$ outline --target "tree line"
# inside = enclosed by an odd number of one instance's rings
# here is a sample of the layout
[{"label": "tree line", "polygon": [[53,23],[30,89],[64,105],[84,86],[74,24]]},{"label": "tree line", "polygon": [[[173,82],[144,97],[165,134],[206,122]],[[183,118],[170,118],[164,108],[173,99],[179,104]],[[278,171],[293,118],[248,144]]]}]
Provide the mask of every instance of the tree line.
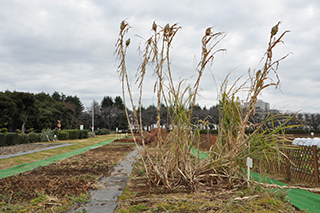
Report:
[{"label": "tree line", "polygon": [[123,101],[120,96],[113,98],[109,96],[105,96],[100,103],[96,101],[93,101],[90,107],[87,108],[83,113],[81,119],[84,125],[84,126],[88,128],[92,126],[92,116],[94,116],[94,124],[95,130],[99,129],[104,128],[111,130],[116,130],[117,127],[120,130],[128,130],[128,124],[125,112],[124,110],[125,108]]},{"label": "tree line", "polygon": [[[6,91],[0,93],[0,128],[7,128],[10,132],[18,130],[24,132],[27,130],[40,132],[44,129],[53,129],[57,128],[58,120],[61,120],[62,129],[77,129],[82,124],[86,130],[92,126],[92,115],[94,115],[94,125],[96,130],[99,128],[126,130],[128,129],[128,124],[124,108],[124,104],[122,98],[118,96],[114,98],[107,96],[103,97],[102,102],[93,101],[90,107],[85,108],[80,100],[77,96],[65,95],[56,91],[51,95],[42,92],[37,94],[22,92],[15,92]],[[192,121],[195,126],[201,125],[201,121],[208,120],[210,129],[215,129],[219,123],[219,105],[208,108],[195,105],[192,115]],[[304,113],[290,114],[286,114],[293,117],[287,125],[298,124],[305,125],[297,128],[320,129],[320,113]],[[145,107],[141,106],[141,114],[138,108],[137,115],[140,121],[140,113],[142,122],[146,130],[152,129],[157,122],[157,116],[159,110],[157,106],[152,105]],[[160,105],[160,125],[165,128],[170,128],[171,121],[169,119],[170,110],[163,105]],[[272,114],[282,115],[278,110],[273,110],[266,112],[258,112],[249,120],[255,124],[261,122],[266,118]],[[281,116],[276,118],[275,123],[281,122]],[[129,117],[133,118],[133,112],[129,110]]]},{"label": "tree line", "polygon": [[101,103],[94,101],[92,106],[85,109],[85,108],[79,98],[80,97],[62,94],[56,91],[51,95],[43,92],[36,94],[26,92],[7,91],[3,92],[0,92],[0,129],[5,128],[11,132],[16,131],[22,132],[22,133],[35,131],[36,132],[40,132],[44,129],[53,129],[57,128],[58,121],[60,121],[62,129],[78,129],[82,124],[86,130],[92,125],[92,109],[94,109],[95,126],[99,128],[106,128],[111,130],[128,128],[127,120],[125,115],[123,102],[120,96],[115,97],[114,99],[108,96],[104,97]]},{"label": "tree line", "polygon": [[61,122],[64,127],[69,129],[76,128],[80,122],[80,118],[84,109],[83,105],[77,96],[68,96],[55,92],[51,95],[42,92],[42,93],[35,94],[26,92],[15,92],[6,91],[4,92],[0,92],[0,128],[7,128],[10,132],[15,131],[18,129],[23,133],[27,130],[34,131],[40,131],[43,129],[53,129],[57,127],[58,120],[61,120]]}]

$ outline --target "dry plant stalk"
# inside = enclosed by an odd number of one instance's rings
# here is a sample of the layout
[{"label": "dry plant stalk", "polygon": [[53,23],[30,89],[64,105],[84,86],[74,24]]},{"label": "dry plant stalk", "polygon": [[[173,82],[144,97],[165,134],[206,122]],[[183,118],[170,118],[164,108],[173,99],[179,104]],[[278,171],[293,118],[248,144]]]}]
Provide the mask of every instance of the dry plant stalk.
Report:
[{"label": "dry plant stalk", "polygon": [[277,184],[273,184],[263,183],[256,182],[254,183],[263,187],[277,189],[300,189],[315,193],[320,193],[320,189],[319,187],[315,188],[311,188],[296,186],[286,186],[288,185],[281,186]]},{"label": "dry plant stalk", "polygon": [[[196,80],[193,84],[184,85],[185,80],[180,80],[176,86],[172,75],[170,59],[170,51],[174,37],[181,28],[178,24],[168,25],[162,27],[154,22],[152,26],[152,36],[146,40],[144,48],[139,48],[142,59],[136,75],[136,82],[140,91],[139,102],[139,107],[140,119],[137,118],[126,68],[125,60],[126,52],[129,42],[125,42],[124,38],[130,27],[126,21],[121,22],[119,38],[116,45],[116,53],[120,62],[118,69],[122,83],[123,97],[125,100],[125,89],[129,95],[134,113],[135,123],[139,128],[146,157],[144,163],[147,175],[152,183],[157,184],[162,184],[171,190],[182,183],[194,188],[196,168],[201,161],[190,155],[190,149],[196,145],[196,138],[199,134],[199,130],[195,129],[191,122],[191,116],[198,92],[201,78],[206,66],[212,62],[216,53],[225,50],[221,49],[213,51],[224,35],[223,33],[213,33],[211,28],[207,29],[202,40],[202,52],[200,61],[197,68],[198,76]],[[148,64],[153,68],[153,76],[155,77],[154,90],[157,96],[158,114],[157,125],[160,129],[160,106],[163,101],[168,111],[172,126],[172,130],[167,138],[162,139],[158,130],[158,145],[156,149],[155,156],[151,157],[148,150],[144,144],[143,125],[141,119],[141,103],[142,91],[144,79]],[[132,127],[129,123],[132,132]]]},{"label": "dry plant stalk", "polygon": [[[280,37],[276,38],[280,22],[272,29],[270,39],[265,57],[265,62],[263,68],[253,73],[249,70],[249,76],[246,82],[250,84],[247,101],[249,105],[244,112],[240,106],[240,101],[237,97],[237,93],[245,88],[246,84],[239,86],[234,85],[227,89],[228,76],[221,86],[220,99],[220,122],[218,139],[214,146],[208,151],[209,157],[201,160],[198,155],[194,156],[190,154],[191,148],[199,148],[199,136],[200,130],[197,126],[192,124],[192,113],[198,94],[201,78],[205,70],[213,61],[215,54],[225,51],[225,49],[214,50],[224,36],[222,32],[214,33],[211,28],[206,29],[202,42],[201,58],[196,70],[198,75],[194,83],[185,85],[186,79],[175,82],[172,74],[170,58],[170,51],[174,37],[181,28],[176,24],[163,27],[153,22],[152,29],[152,35],[144,44],[143,48],[139,48],[142,61],[136,73],[136,82],[140,91],[138,102],[139,120],[134,104],[125,62],[126,51],[130,43],[130,39],[124,39],[130,27],[127,21],[121,22],[119,38],[116,45],[116,54],[120,62],[118,69],[122,85],[123,97],[129,124],[133,138],[135,138],[128,114],[125,99],[125,91],[127,90],[134,113],[134,126],[137,126],[140,132],[144,149],[142,158],[148,179],[153,184],[158,185],[162,184],[165,188],[172,189],[184,185],[193,191],[200,181],[208,175],[216,178],[225,183],[231,188],[241,180],[245,179],[243,171],[246,156],[264,158],[267,162],[272,161],[275,156],[280,159],[281,152],[276,134],[289,127],[284,123],[277,126],[273,122],[273,117],[268,117],[262,124],[254,125],[249,122],[250,116],[256,112],[256,104],[258,96],[266,88],[273,86],[278,87],[280,82],[277,72],[279,62],[288,56],[272,62],[272,53],[275,46],[282,42],[282,38],[288,31],[283,32]],[[151,157],[151,148],[145,147],[143,125],[141,118],[141,102],[144,80],[148,66],[152,67],[155,80],[153,91],[157,94],[158,113],[157,126],[160,131],[160,104],[164,103],[168,111],[172,127],[171,131],[166,138],[162,138],[158,130],[158,146],[153,148],[154,153]],[[261,129],[269,123],[273,124],[274,129]],[[253,133],[249,135],[244,131],[249,128],[254,128]],[[270,71],[276,75],[276,83],[270,76]],[[204,120],[202,124],[207,125],[208,121]]]},{"label": "dry plant stalk", "polygon": [[[212,152],[211,157],[216,160],[221,159],[221,161],[212,165],[213,167],[217,168],[228,177],[228,186],[232,188],[233,182],[238,177],[242,177],[245,179],[243,170],[246,166],[244,160],[248,157],[260,159],[264,161],[261,170],[267,170],[271,162],[280,162],[281,155],[286,155],[281,152],[280,148],[286,145],[279,143],[285,141],[284,134],[281,139],[281,133],[287,128],[291,128],[296,126],[288,126],[287,122],[295,116],[283,117],[284,122],[276,125],[273,120],[279,120],[281,115],[268,116],[262,123],[256,124],[251,124],[249,118],[256,114],[256,104],[259,96],[263,90],[269,87],[273,87],[278,88],[280,84],[280,80],[277,72],[280,61],[284,60],[288,55],[285,56],[275,61],[272,58],[272,53],[276,45],[284,42],[281,40],[288,31],[283,32],[278,38],[276,37],[280,22],[272,28],[269,43],[265,54],[263,68],[252,72],[249,70],[249,76],[246,82],[238,87],[236,84],[240,78],[228,89],[227,87],[228,79],[226,78],[221,87],[220,96],[220,118],[218,139]],[[237,95],[241,91],[248,89],[246,102],[248,103],[246,109],[242,109],[240,100]],[[271,78],[269,73],[275,73],[276,79]],[[245,132],[249,129],[254,130],[250,135]],[[266,124],[271,124],[271,128],[265,128]]]}]

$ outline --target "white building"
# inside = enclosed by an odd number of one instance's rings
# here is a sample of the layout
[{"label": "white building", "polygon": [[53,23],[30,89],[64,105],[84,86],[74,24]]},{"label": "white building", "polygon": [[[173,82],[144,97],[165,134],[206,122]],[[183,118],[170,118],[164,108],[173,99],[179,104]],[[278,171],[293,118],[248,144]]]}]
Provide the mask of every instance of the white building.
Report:
[{"label": "white building", "polygon": [[[270,104],[261,100],[257,100],[256,105],[257,110],[265,111],[269,111],[270,109]],[[248,105],[248,102],[247,102],[245,103],[244,104],[245,109]]]}]

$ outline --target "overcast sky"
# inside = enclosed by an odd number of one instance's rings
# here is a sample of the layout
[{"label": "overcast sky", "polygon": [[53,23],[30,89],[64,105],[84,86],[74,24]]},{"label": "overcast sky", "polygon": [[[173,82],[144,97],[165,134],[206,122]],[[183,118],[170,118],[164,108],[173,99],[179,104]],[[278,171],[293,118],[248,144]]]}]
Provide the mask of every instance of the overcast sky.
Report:
[{"label": "overcast sky", "polygon": [[[151,35],[150,31],[154,19],[160,25],[179,23],[182,28],[177,35],[172,48],[172,65],[177,78],[188,78],[195,74],[196,62],[200,57],[201,39],[207,27],[213,27],[214,31],[225,32],[226,36],[219,44],[219,48],[226,48],[227,52],[217,56],[210,70],[206,70],[201,83],[201,96],[197,102],[202,106],[209,107],[217,103],[218,87],[230,71],[230,82],[241,76],[246,77],[248,69],[258,69],[262,67],[260,60],[266,49],[271,28],[281,20],[279,32],[291,30],[283,39],[285,43],[278,46],[275,50],[274,57],[280,57],[291,52],[289,57],[280,63],[279,74],[281,81],[281,91],[273,89],[265,90],[259,98],[270,103],[270,107],[284,111],[320,112],[320,15],[320,0],[301,1],[293,0],[272,0],[266,1],[248,0],[244,1],[236,0],[177,1],[125,0],[110,1],[94,0],[0,0],[0,91],[18,91],[36,93],[45,92],[51,95],[55,91],[69,95],[77,95],[85,107],[89,107],[93,100],[100,102],[104,96],[115,97],[121,95],[121,84],[116,70],[118,65],[114,52],[121,21],[126,19],[132,27],[128,35],[131,39],[127,65],[132,81],[140,61],[137,49],[142,40],[135,35],[147,38]],[[152,78],[146,82],[147,87],[144,93],[143,105],[147,106],[156,102],[156,97],[152,92]]]}]

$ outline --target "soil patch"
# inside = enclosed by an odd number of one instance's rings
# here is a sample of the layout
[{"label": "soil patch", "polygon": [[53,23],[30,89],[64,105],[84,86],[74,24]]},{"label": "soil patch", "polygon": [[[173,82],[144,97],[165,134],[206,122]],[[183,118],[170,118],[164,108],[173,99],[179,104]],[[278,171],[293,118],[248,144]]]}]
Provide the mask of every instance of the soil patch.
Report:
[{"label": "soil patch", "polygon": [[90,190],[99,188],[99,180],[110,172],[114,166],[124,158],[127,154],[133,150],[134,146],[130,145],[106,145],[88,151],[84,153],[43,167],[39,167],[24,173],[6,178],[0,179],[0,212],[18,212],[22,210],[26,212],[38,212],[47,211],[49,207],[51,212],[64,212],[76,202],[85,202],[88,198],[86,196]]},{"label": "soil patch", "polygon": [[30,151],[37,150],[45,148],[52,146],[56,146],[58,144],[17,144],[19,145],[10,146],[0,147],[0,156],[5,155],[15,154],[18,153]]}]

